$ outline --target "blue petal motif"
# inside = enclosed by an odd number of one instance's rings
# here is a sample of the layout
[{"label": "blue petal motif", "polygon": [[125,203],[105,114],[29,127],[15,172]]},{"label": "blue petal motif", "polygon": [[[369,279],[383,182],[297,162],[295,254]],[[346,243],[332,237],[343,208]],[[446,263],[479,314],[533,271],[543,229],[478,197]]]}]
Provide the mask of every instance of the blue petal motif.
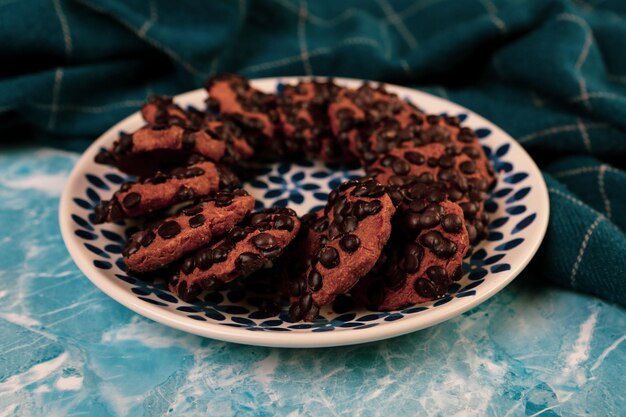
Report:
[{"label": "blue petal motif", "polygon": [[280,189],[272,189],[264,193],[264,198],[268,199],[275,198],[283,194],[284,190]]},{"label": "blue petal motif", "polygon": [[98,194],[91,188],[87,188],[86,193],[88,198],[95,204],[99,203],[101,199],[100,198]]},{"label": "blue petal motif", "polygon": [[495,153],[496,157],[500,158],[504,156],[509,150],[510,148],[510,144],[506,143],[498,148]]},{"label": "blue petal motif", "polygon": [[255,179],[248,181],[249,185],[254,188],[261,189],[267,189],[268,187],[268,186],[265,182]]},{"label": "blue petal motif", "polygon": [[508,221],[510,217],[501,217],[499,218],[493,219],[489,225],[489,228],[494,229],[500,228],[501,227],[508,222]]},{"label": "blue petal motif", "polygon": [[94,206],[90,203],[80,198],[74,198],[73,201],[80,207],[84,209],[91,210],[93,207]]},{"label": "blue petal motif", "polygon": [[520,245],[524,240],[523,238],[518,238],[504,243],[495,247],[495,250],[500,251],[507,251],[512,249]]},{"label": "blue petal motif", "polygon": [[520,182],[528,177],[528,173],[519,172],[504,178],[504,182],[511,184],[516,184]]},{"label": "blue petal motif", "polygon": [[490,135],[491,134],[491,130],[487,128],[480,128],[475,130],[476,135],[479,139],[483,139]]},{"label": "blue petal motif", "polygon": [[107,270],[112,268],[112,264],[109,262],[98,260],[94,260],[93,262],[94,266],[100,269],[102,269]]},{"label": "blue petal motif", "polygon": [[310,183],[304,183],[306,184],[302,184],[301,187],[304,190],[309,191],[316,190],[320,189],[320,186],[316,184]]},{"label": "blue petal motif", "polygon": [[286,184],[286,182],[284,178],[278,176],[272,175],[270,176],[268,176],[269,181],[275,184],[284,185]]},{"label": "blue petal motif", "polygon": [[293,174],[291,177],[292,182],[297,182],[302,181],[305,177],[305,173],[300,171]]},{"label": "blue petal motif", "polygon": [[98,177],[92,174],[86,174],[87,179],[91,184],[97,188],[104,190],[110,190],[109,186]]},{"label": "blue petal motif", "polygon": [[304,198],[301,193],[296,190],[294,190],[290,192],[290,196],[289,199],[296,204],[302,204],[302,203],[304,200]]},{"label": "blue petal motif", "polygon": [[493,265],[490,269],[491,272],[493,273],[497,273],[510,270],[511,268],[511,266],[510,265],[506,263],[502,263],[502,264]]},{"label": "blue petal motif", "polygon": [[521,231],[530,225],[534,221],[536,217],[536,213],[533,213],[522,220],[512,229],[511,234],[515,234]]},{"label": "blue petal motif", "polygon": [[91,231],[95,230],[94,229],[92,225],[87,221],[75,214],[72,214],[71,217],[75,223],[82,227]]},{"label": "blue petal motif", "polygon": [[289,202],[289,199],[287,198],[282,198],[284,199],[280,199],[274,202],[273,206],[276,207],[287,207]]},{"label": "blue petal motif", "polygon": [[318,171],[313,173],[310,175],[314,178],[323,179],[321,178],[326,178],[332,174],[331,172],[327,171]]},{"label": "blue petal motif", "polygon": [[105,174],[105,178],[109,181],[115,184],[121,184],[126,181],[126,179],[114,173],[107,173],[109,174]]},{"label": "blue petal motif", "polygon": [[526,211],[526,206],[522,205],[516,205],[518,206],[514,206],[508,207],[506,208],[506,212],[512,215],[517,215],[522,213]]},{"label": "blue petal motif", "polygon": [[528,195],[531,190],[531,187],[525,187],[515,192],[515,194],[508,198],[506,201],[507,204],[519,201]]}]

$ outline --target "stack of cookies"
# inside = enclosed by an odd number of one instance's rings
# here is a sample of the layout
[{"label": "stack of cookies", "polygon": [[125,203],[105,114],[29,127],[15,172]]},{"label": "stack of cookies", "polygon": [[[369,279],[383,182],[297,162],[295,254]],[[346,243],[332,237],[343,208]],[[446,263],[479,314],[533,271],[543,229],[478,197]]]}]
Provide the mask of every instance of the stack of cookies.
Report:
[{"label": "stack of cookies", "polygon": [[[95,161],[113,166],[139,179],[122,185],[109,201],[103,201],[96,207],[95,220],[100,223],[143,217],[146,227],[130,237],[122,253],[129,273],[147,275],[168,271],[170,289],[187,302],[238,278],[249,276],[262,269],[273,268],[272,274],[279,279],[275,290],[290,301],[289,315],[293,321],[315,320],[321,307],[332,302],[339,294],[349,294],[369,308],[389,310],[445,296],[451,283],[463,277],[462,262],[470,248],[486,236],[488,220],[483,203],[495,182],[495,174],[472,129],[462,126],[457,118],[429,115],[381,87],[365,83],[358,89],[339,87],[330,80],[321,82],[313,80],[285,87],[279,96],[255,90],[241,75],[224,74],[207,81],[207,111],[184,110],[167,98],[155,97],[141,109],[146,125],[131,134],[123,134],[109,149],[100,151]],[[304,157],[316,158],[335,163],[360,163],[366,171],[364,178],[344,183],[330,193],[325,208],[300,218],[290,208],[274,208],[254,212],[255,200],[241,187],[237,175],[246,160],[281,160]]]}]

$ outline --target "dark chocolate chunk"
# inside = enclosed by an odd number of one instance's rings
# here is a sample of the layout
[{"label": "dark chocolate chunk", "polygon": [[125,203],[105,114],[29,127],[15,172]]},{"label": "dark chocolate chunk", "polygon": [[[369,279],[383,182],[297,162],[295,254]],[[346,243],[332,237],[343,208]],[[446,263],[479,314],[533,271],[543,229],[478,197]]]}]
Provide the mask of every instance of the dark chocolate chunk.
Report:
[{"label": "dark chocolate chunk", "polygon": [[136,206],[140,203],[141,199],[141,195],[139,193],[135,192],[131,192],[126,195],[123,199],[122,203],[123,205],[126,209],[130,209]]},{"label": "dark chocolate chunk", "polygon": [[309,288],[313,291],[318,291],[322,288],[323,284],[323,280],[322,276],[318,271],[314,270],[313,269],[309,275],[308,280]]},{"label": "dark chocolate chunk", "polygon": [[205,217],[203,214],[199,214],[194,216],[189,219],[189,226],[192,228],[196,228],[202,226],[205,222]]},{"label": "dark chocolate chunk", "polygon": [[265,264],[263,257],[257,254],[249,252],[244,252],[239,255],[236,261],[236,265],[241,271],[243,276],[245,276],[262,268]]},{"label": "dark chocolate chunk", "polygon": [[352,234],[348,234],[348,235],[343,236],[340,241],[340,245],[343,250],[350,253],[355,251],[360,247],[361,243],[361,242],[358,236]]},{"label": "dark chocolate chunk", "polygon": [[329,269],[334,268],[339,265],[340,260],[338,251],[334,247],[326,246],[319,251],[319,262],[325,267]]},{"label": "dark chocolate chunk", "polygon": [[180,225],[174,220],[171,220],[164,223],[159,227],[158,232],[159,236],[165,239],[169,239],[174,237],[180,233],[181,229]]},{"label": "dark chocolate chunk", "polygon": [[442,220],[442,226],[445,231],[451,233],[457,233],[461,230],[462,224],[462,219],[458,216],[454,214],[449,214],[444,216]]},{"label": "dark chocolate chunk", "polygon": [[251,242],[261,251],[269,251],[277,247],[277,242],[275,238],[271,234],[267,233],[259,233],[259,234],[251,238]]}]

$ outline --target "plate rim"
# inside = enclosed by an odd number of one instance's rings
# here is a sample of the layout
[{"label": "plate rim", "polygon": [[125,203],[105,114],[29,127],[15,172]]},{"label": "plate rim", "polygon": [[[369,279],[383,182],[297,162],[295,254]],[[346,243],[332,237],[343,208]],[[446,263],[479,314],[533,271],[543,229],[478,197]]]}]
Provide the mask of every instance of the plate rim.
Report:
[{"label": "plate rim", "polygon": [[[142,301],[136,297],[131,297],[127,291],[113,283],[104,271],[93,267],[88,259],[81,256],[78,242],[74,239],[70,221],[72,196],[71,186],[80,173],[93,162],[89,155],[95,154],[105,139],[119,130],[121,125],[141,118],[139,111],[134,112],[118,122],[99,136],[79,157],[67,178],[59,203],[59,214],[58,219],[63,241],[73,261],[84,275],[99,289],[115,301],[134,312],[152,320],[173,328],[200,336],[235,343],[258,346],[292,348],[309,348],[343,346],[377,341],[403,335],[430,327],[457,316],[483,303],[503,289],[521,273],[536,254],[546,234],[550,215],[550,205],[548,189],[540,170],[533,159],[514,138],[498,126],[481,115],[454,102],[417,89],[388,83],[382,83],[394,90],[416,92],[433,100],[448,104],[471,115],[492,128],[493,132],[501,136],[528,159],[528,171],[538,178],[536,194],[541,196],[536,207],[538,232],[534,239],[532,248],[525,253],[522,261],[511,265],[511,270],[508,276],[493,286],[477,293],[472,297],[465,297],[455,304],[439,309],[432,309],[426,314],[419,314],[356,332],[351,331],[333,332],[252,332],[244,329],[188,319],[183,320],[178,316],[167,310]],[[312,79],[325,79],[329,77],[291,76],[289,77],[270,77],[251,79],[250,83],[284,82],[289,83]],[[340,84],[345,85],[358,84],[364,82],[379,83],[378,81],[338,77],[332,78]],[[177,101],[183,101],[206,90],[200,88],[172,96]]]}]

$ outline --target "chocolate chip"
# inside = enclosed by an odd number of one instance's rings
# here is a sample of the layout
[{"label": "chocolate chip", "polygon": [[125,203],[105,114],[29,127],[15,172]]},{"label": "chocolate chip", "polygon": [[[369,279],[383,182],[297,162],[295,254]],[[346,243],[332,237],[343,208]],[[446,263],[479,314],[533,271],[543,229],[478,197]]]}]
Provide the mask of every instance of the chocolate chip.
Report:
[{"label": "chocolate chip", "polygon": [[354,216],[348,216],[344,218],[340,224],[340,227],[341,233],[350,233],[356,230],[358,223],[358,219]]},{"label": "chocolate chip", "polygon": [[211,255],[213,263],[220,263],[226,261],[228,257],[228,253],[233,249],[232,243],[225,241],[221,245],[215,248],[211,251]]},{"label": "chocolate chip", "polygon": [[311,224],[310,228],[314,231],[318,233],[321,233],[325,231],[328,227],[328,221],[324,218],[319,218]]},{"label": "chocolate chip", "polygon": [[226,207],[232,204],[233,200],[233,194],[229,193],[218,193],[216,196],[215,201],[215,205],[218,207]]},{"label": "chocolate chip", "polygon": [[367,215],[374,215],[381,211],[382,207],[382,204],[380,200],[375,200],[368,202],[364,205],[364,209]]},{"label": "chocolate chip", "polygon": [[451,279],[454,281],[459,281],[462,277],[464,273],[463,274],[463,270],[462,266],[458,266],[453,272]]},{"label": "chocolate chip", "polygon": [[300,298],[299,302],[301,310],[305,315],[310,310],[313,304],[313,300],[312,295],[307,293],[308,294],[306,294]]},{"label": "chocolate chip", "polygon": [[241,270],[241,274],[245,276],[260,269],[265,265],[265,261],[262,256],[254,253],[248,252],[244,252],[240,254],[235,262],[237,268]]},{"label": "chocolate chip", "polygon": [[183,175],[185,179],[186,178],[191,178],[203,175],[206,174],[204,170],[198,167],[189,167],[191,168],[187,168]]},{"label": "chocolate chip", "polygon": [[140,202],[141,200],[141,196],[139,193],[135,192],[131,192],[126,195],[123,199],[122,203],[123,205],[126,209],[130,209],[137,206]]},{"label": "chocolate chip", "polygon": [[380,165],[384,167],[388,167],[392,166],[393,162],[397,159],[395,156],[391,155],[387,155],[381,159],[380,164]]},{"label": "chocolate chip", "polygon": [[480,151],[476,148],[471,146],[464,146],[461,151],[468,156],[473,159],[479,159],[481,154],[480,155]]},{"label": "chocolate chip", "polygon": [[248,235],[248,231],[247,230],[237,226],[235,226],[229,233],[229,237],[233,242],[237,242],[242,240]]},{"label": "chocolate chip", "polygon": [[317,271],[316,270],[312,270],[308,277],[308,281],[309,287],[314,292],[318,291],[322,288],[323,284],[323,278],[321,274]]},{"label": "chocolate chip", "polygon": [[475,226],[471,224],[467,223],[466,224],[466,229],[468,233],[468,237],[470,242],[474,242],[477,238],[478,236],[478,232]]},{"label": "chocolate chip", "polygon": [[131,150],[133,146],[133,140],[131,135],[125,134],[121,134],[120,137],[119,141],[115,147],[114,152],[118,154],[122,154],[127,152]]},{"label": "chocolate chip", "polygon": [[443,286],[448,285],[448,275],[446,271],[443,267],[437,266],[430,266],[426,271],[426,275],[430,281],[432,281],[435,285],[439,286]]},{"label": "chocolate chip", "polygon": [[436,256],[442,259],[448,259],[452,257],[456,253],[457,247],[455,243],[450,240],[444,238],[438,243],[431,247]]},{"label": "chocolate chip", "polygon": [[268,251],[274,249],[278,244],[275,238],[271,234],[267,233],[260,233],[251,238],[251,241],[255,247],[262,251]]},{"label": "chocolate chip", "polygon": [[144,247],[146,247],[150,245],[156,236],[155,237],[155,233],[150,230],[146,230],[143,234],[138,240],[139,243]]},{"label": "chocolate chip", "polygon": [[190,188],[186,186],[181,186],[183,187],[180,187],[176,194],[176,198],[178,202],[187,201],[192,199],[196,196],[195,195],[194,191]]},{"label": "chocolate chip", "polygon": [[292,322],[297,322],[303,319],[303,313],[300,307],[299,303],[294,303],[294,304],[290,306],[289,313],[289,317]]},{"label": "chocolate chip", "polygon": [[205,217],[203,214],[199,214],[195,216],[194,216],[189,219],[189,226],[192,228],[196,228],[202,226],[205,222]]},{"label": "chocolate chip", "polygon": [[192,149],[195,147],[196,140],[194,134],[191,132],[187,131],[183,134],[182,139],[182,147],[187,150]]},{"label": "chocolate chip", "polygon": [[402,159],[396,159],[392,165],[392,171],[398,175],[404,175],[408,174],[410,170],[410,166],[408,162]]},{"label": "chocolate chip", "polygon": [[190,258],[185,259],[182,264],[181,267],[182,272],[183,272],[188,275],[192,273],[195,268],[195,264],[194,259],[193,257],[188,257]]},{"label": "chocolate chip", "polygon": [[174,237],[180,233],[181,229],[180,225],[174,220],[171,220],[164,223],[159,227],[158,232],[159,236],[165,239],[169,239]]},{"label": "chocolate chip", "polygon": [[207,277],[202,277],[199,282],[199,286],[204,290],[213,290],[220,285],[221,281],[217,280],[217,278],[215,275],[211,275]]},{"label": "chocolate chip", "polygon": [[438,159],[434,157],[429,157],[427,161],[428,166],[434,168],[438,166]]},{"label": "chocolate chip", "polygon": [[[419,269],[421,264],[420,257],[416,254],[407,254],[403,259],[400,265],[403,270],[408,274],[416,273]],[[422,250],[422,257],[423,255],[423,248]]]},{"label": "chocolate chip", "polygon": [[479,209],[478,205],[475,203],[471,202],[467,202],[465,203],[461,203],[460,206],[466,218],[475,216]]},{"label": "chocolate chip", "polygon": [[270,213],[264,212],[259,212],[261,213],[256,213],[251,216],[250,221],[250,225],[253,227],[257,227],[259,224],[264,223],[268,223],[270,222],[272,217]]},{"label": "chocolate chip", "polygon": [[404,225],[409,232],[414,233],[419,232],[421,229],[421,217],[419,214],[415,213],[409,213],[405,215],[404,220]]},{"label": "chocolate chip", "polygon": [[356,197],[365,197],[374,198],[382,196],[385,192],[385,188],[380,184],[374,180],[368,180],[356,186],[354,190],[352,191],[352,195]]},{"label": "chocolate chip", "polygon": [[476,170],[476,166],[474,162],[471,160],[470,160],[462,162],[459,166],[460,170],[465,174],[469,175],[473,174]]},{"label": "chocolate chip", "polygon": [[462,219],[455,214],[449,214],[444,216],[442,220],[442,226],[445,231],[451,233],[457,233],[461,230],[462,224]]},{"label": "chocolate chip", "polygon": [[454,166],[454,158],[448,155],[443,155],[445,156],[440,157],[438,163],[441,168],[450,168]]},{"label": "chocolate chip", "polygon": [[420,236],[420,243],[426,247],[432,248],[440,244],[444,239],[440,232],[432,230]]},{"label": "chocolate chip", "polygon": [[436,203],[440,202],[444,200],[446,196],[444,191],[436,188],[433,188],[428,192],[427,197],[428,201],[435,203]]},{"label": "chocolate chip", "polygon": [[412,164],[417,165],[423,165],[425,161],[424,157],[420,152],[409,151],[404,154],[405,159]]},{"label": "chocolate chip", "polygon": [[420,217],[419,222],[421,227],[424,228],[431,228],[438,224],[440,221],[440,217],[438,213],[433,211],[425,211]]},{"label": "chocolate chip", "polygon": [[196,205],[191,207],[183,209],[182,213],[188,216],[192,216],[200,213],[204,210],[203,209],[202,205]]},{"label": "chocolate chip", "polygon": [[348,234],[341,238],[340,243],[341,248],[347,252],[351,253],[355,251],[360,247],[361,243],[361,242],[358,236],[352,234]]},{"label": "chocolate chip", "polygon": [[322,265],[326,268],[330,269],[334,268],[339,265],[340,259],[338,251],[334,247],[326,246],[319,251],[319,260]]},{"label": "chocolate chip", "polygon": [[427,279],[423,278],[418,278],[414,283],[414,288],[417,294],[424,298],[431,299],[436,298],[436,292],[435,287],[432,282]]},{"label": "chocolate chip", "polygon": [[284,215],[277,215],[274,221],[274,227],[279,230],[283,230],[292,231],[294,226],[294,222],[292,218],[288,216]]},{"label": "chocolate chip", "polygon": [[203,270],[207,269],[211,266],[213,262],[212,251],[209,249],[200,249],[194,256],[194,262],[197,267]]}]

